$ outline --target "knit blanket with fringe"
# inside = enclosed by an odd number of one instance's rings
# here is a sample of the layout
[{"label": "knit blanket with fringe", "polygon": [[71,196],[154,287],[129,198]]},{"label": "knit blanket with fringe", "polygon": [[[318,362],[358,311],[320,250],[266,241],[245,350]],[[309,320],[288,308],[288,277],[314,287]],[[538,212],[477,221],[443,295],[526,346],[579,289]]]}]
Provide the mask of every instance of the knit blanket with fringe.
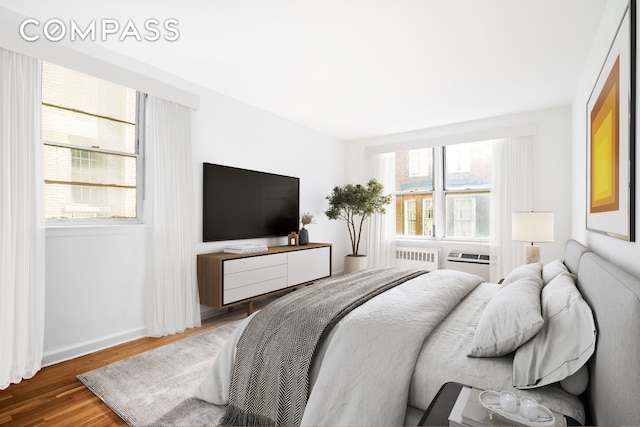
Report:
[{"label": "knit blanket with fringe", "polygon": [[351,311],[377,295],[427,272],[420,270],[392,267],[384,267],[361,271],[337,278],[325,280],[298,290],[276,300],[257,313],[247,326],[237,344],[235,361],[231,381],[228,406],[225,415],[220,421],[220,425],[240,425],[244,426],[265,425],[290,426],[300,425],[309,393],[309,373],[313,357],[322,339],[336,323]]}]

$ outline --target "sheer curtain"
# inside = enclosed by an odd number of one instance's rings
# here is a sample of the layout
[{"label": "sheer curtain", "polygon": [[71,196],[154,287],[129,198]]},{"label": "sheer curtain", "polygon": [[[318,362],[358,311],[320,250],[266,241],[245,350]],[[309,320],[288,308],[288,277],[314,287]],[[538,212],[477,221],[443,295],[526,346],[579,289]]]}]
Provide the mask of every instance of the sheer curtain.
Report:
[{"label": "sheer curtain", "polygon": [[40,118],[38,81],[39,73],[38,61],[0,48],[0,389],[5,389],[11,384],[33,376],[41,368],[44,340],[44,245],[44,216],[42,202],[41,148],[38,133]]},{"label": "sheer curtain", "polygon": [[491,282],[497,282],[516,266],[524,263],[524,258],[522,244],[515,242],[511,239],[511,216],[513,211],[531,210],[531,164],[530,164],[533,136],[520,137],[498,140],[494,142],[492,164],[492,197],[491,201],[490,278]]},{"label": "sheer curtain", "polygon": [[[375,214],[370,217],[369,221],[367,247],[368,263],[369,267],[375,267],[388,266],[393,264],[395,249],[395,202],[393,202],[385,208],[386,214]],[[371,176],[379,181],[384,187],[384,194],[389,194],[394,192],[395,186],[395,152],[375,155],[371,157]]]},{"label": "sheer curtain", "polygon": [[186,107],[148,95],[145,106],[146,110],[145,169],[145,219],[150,228],[148,235],[147,266],[147,335],[158,336],[181,332],[188,328],[200,326],[200,310],[196,274],[196,245],[193,174],[190,127],[190,110]]}]

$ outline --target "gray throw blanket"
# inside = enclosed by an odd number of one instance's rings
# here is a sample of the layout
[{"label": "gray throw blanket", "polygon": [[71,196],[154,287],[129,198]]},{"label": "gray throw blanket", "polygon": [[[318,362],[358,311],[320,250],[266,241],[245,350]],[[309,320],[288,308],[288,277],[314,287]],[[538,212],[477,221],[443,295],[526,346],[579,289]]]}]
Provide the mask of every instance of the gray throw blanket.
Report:
[{"label": "gray throw blanket", "polygon": [[386,267],[358,272],[338,278],[326,280],[298,290],[276,300],[257,313],[248,325],[238,342],[230,389],[229,402],[226,412],[220,423],[224,425],[268,425],[291,426],[300,424],[309,393],[309,372],[313,356],[322,339],[338,321],[352,310],[379,294],[426,272],[413,269]]}]

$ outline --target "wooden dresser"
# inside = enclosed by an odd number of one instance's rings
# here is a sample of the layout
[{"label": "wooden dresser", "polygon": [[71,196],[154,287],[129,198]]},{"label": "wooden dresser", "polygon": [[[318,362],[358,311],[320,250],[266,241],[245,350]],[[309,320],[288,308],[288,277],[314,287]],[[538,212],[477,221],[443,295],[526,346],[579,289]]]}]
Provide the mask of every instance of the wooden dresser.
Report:
[{"label": "wooden dresser", "polygon": [[311,243],[307,245],[270,247],[266,252],[235,254],[220,252],[197,255],[197,270],[200,304],[219,309],[231,307],[240,304],[248,304],[248,314],[253,311],[252,302],[259,298],[294,289],[331,276],[332,245],[323,243]]}]

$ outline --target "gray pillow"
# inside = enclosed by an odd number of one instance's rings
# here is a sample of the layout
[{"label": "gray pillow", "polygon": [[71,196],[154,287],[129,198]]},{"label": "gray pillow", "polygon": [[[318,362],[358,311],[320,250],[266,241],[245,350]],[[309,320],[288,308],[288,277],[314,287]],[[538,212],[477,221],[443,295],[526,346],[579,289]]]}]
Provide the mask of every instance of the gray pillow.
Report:
[{"label": "gray pillow", "polygon": [[583,365],[577,372],[567,377],[560,382],[561,387],[567,392],[577,396],[582,394],[586,389],[588,385],[589,376],[587,366]]},{"label": "gray pillow", "polygon": [[560,274],[542,289],[542,313],[545,323],[537,335],[517,350],[513,362],[513,386],[522,389],[534,388],[560,381],[577,372],[587,361],[595,350],[596,336],[596,329],[592,311],[576,287],[573,277],[568,274]]},{"label": "gray pillow", "polygon": [[540,294],[542,287],[542,279],[530,277],[518,280],[500,288],[487,305],[479,320],[472,343],[472,348],[468,356],[479,357],[493,357],[505,355],[515,350],[521,345],[531,339],[541,328],[543,324],[543,318],[541,314]]},{"label": "gray pillow", "polygon": [[542,278],[542,269],[543,267],[541,263],[532,263],[528,264],[525,264],[515,268],[505,277],[502,283],[503,286],[507,285],[524,278]]}]

